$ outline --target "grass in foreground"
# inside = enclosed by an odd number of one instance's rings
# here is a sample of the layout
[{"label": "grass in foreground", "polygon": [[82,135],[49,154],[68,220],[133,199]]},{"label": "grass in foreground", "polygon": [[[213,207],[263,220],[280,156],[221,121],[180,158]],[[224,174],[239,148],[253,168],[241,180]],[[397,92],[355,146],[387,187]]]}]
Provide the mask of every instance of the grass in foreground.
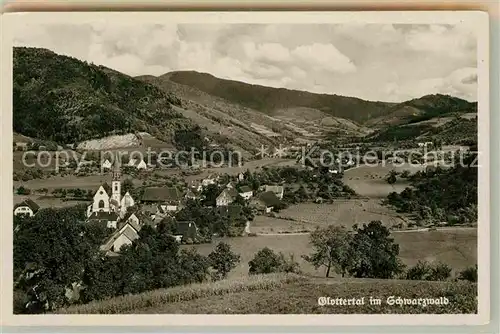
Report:
[{"label": "grass in foreground", "polygon": [[271,274],[267,275],[260,275],[250,276],[236,280],[225,280],[214,282],[189,285],[151,291],[135,295],[130,295],[117,297],[101,301],[96,301],[82,305],[77,305],[62,309],[57,312],[63,314],[104,314],[133,313],[138,310],[146,308],[159,307],[169,303],[178,303],[208,297],[224,295],[241,292],[252,292],[258,290],[268,291],[282,288],[287,284],[299,281],[302,277],[292,274]]},{"label": "grass in foreground", "polygon": [[[114,313],[143,314],[357,314],[477,314],[477,285],[469,282],[442,282],[362,279],[316,279],[294,275],[273,274],[256,276],[241,280],[227,280],[215,283],[199,284],[183,287],[153,291],[137,295],[124,296],[90,304],[70,307],[59,311],[58,313],[75,314],[110,314]],[[417,305],[389,305],[386,300],[390,296],[405,298],[433,298],[446,297],[450,302],[446,305],[429,305],[425,307]],[[318,306],[318,298],[323,296],[333,298],[358,298],[365,297],[365,305],[347,306]],[[371,305],[369,301],[370,296],[381,300],[381,305]]]}]

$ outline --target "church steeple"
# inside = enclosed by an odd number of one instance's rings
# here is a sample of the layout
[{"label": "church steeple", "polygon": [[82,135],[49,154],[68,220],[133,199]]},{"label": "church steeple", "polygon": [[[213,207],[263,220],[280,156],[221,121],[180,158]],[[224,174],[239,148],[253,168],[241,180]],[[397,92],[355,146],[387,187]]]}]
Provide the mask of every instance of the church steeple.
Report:
[{"label": "church steeple", "polygon": [[117,203],[118,206],[121,200],[121,177],[120,164],[118,160],[118,155],[115,159],[112,174],[112,194],[111,198],[115,200]]},{"label": "church steeple", "polygon": [[114,163],[112,174],[112,181],[120,181],[121,177],[120,165],[118,161],[118,157],[116,157]]}]

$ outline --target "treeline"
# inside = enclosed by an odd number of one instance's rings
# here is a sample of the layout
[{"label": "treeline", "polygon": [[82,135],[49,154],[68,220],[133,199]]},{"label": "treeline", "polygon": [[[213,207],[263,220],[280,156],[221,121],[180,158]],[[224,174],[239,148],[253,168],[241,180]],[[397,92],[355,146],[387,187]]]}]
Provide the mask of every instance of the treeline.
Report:
[{"label": "treeline", "polygon": [[446,169],[438,167],[425,171],[420,171],[408,177],[412,185],[399,193],[393,192],[388,195],[387,202],[401,212],[414,214],[418,221],[431,222],[439,222],[446,221],[449,225],[458,224],[476,223],[477,219],[477,199],[478,189],[477,178],[478,174],[477,167],[477,153],[468,153],[463,159],[462,163],[452,168]]},{"label": "treeline", "polygon": [[[379,221],[372,221],[362,226],[354,226],[351,231],[342,226],[328,226],[324,228],[317,228],[310,236],[310,243],[313,248],[313,253],[302,257],[316,268],[324,267],[326,271],[325,277],[329,277],[332,272],[339,274],[343,277],[390,279],[426,280],[439,281],[451,279],[452,268],[442,262],[430,263],[421,260],[413,267],[408,268],[404,265],[399,257],[399,245],[394,242],[390,230]],[[456,279],[477,282],[477,266],[467,268],[459,273]]]}]

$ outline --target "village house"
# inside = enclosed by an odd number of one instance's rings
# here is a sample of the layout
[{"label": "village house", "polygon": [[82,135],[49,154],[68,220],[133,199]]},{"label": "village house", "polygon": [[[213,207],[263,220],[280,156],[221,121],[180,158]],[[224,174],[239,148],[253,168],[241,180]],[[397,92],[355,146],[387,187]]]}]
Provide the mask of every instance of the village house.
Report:
[{"label": "village house", "polygon": [[[126,213],[128,208],[134,206],[136,203],[128,191],[122,197],[121,190],[121,173],[118,165],[115,161],[115,166],[112,173],[112,185],[110,186],[106,183],[101,185],[94,195],[92,204],[87,207],[87,217],[90,218],[94,213],[101,212],[108,213],[112,212],[116,213],[118,217],[123,217]],[[101,217],[105,217],[102,214]]]},{"label": "village house", "polygon": [[145,189],[141,200],[143,204],[154,204],[161,208],[164,212],[176,212],[180,209],[181,199],[181,195],[176,187],[150,187]]},{"label": "village house", "polygon": [[251,206],[255,207],[257,210],[262,212],[269,213],[277,206],[280,204],[280,201],[273,191],[268,191],[260,194],[253,198],[252,198],[251,202]]},{"label": "village house", "polygon": [[249,200],[253,195],[253,190],[248,186],[241,186],[239,190],[239,195],[243,197],[245,200]]},{"label": "village house", "polygon": [[134,223],[125,223],[102,245],[100,246],[100,250],[106,252],[106,255],[111,256],[116,255],[124,245],[130,245],[135,240],[139,238],[140,225],[131,225]]},{"label": "village house", "polygon": [[237,191],[233,188],[225,188],[219,195],[216,199],[216,206],[226,206],[235,201],[238,195],[239,195]]},{"label": "village house", "polygon": [[243,181],[245,177],[243,173],[240,172],[238,175],[238,179],[239,181]]},{"label": "village house", "polygon": [[178,242],[190,240],[194,242],[198,235],[198,229],[195,223],[191,221],[180,221],[176,223],[176,226],[174,235],[173,235]]},{"label": "village house", "polygon": [[202,180],[201,184],[202,188],[204,188],[210,185],[216,184],[218,180],[218,177],[213,175],[209,175],[208,177]]},{"label": "village house", "polygon": [[107,158],[102,164],[102,166],[101,164],[102,169],[111,169],[112,165],[112,164]]},{"label": "village house", "polygon": [[15,142],[15,146],[16,150],[26,151],[28,147],[28,143],[26,142]]},{"label": "village house", "polygon": [[115,229],[117,228],[118,216],[116,213],[111,211],[112,212],[94,212],[87,218],[87,222],[98,222],[104,224],[106,224],[106,227],[109,228]]},{"label": "village house", "polygon": [[264,192],[267,192],[272,191],[280,201],[281,200],[283,199],[284,192],[284,188],[283,186],[273,185],[265,185],[264,190]]},{"label": "village house", "polygon": [[196,193],[195,190],[191,189],[187,189],[186,194],[185,192],[184,198],[187,200],[196,200],[198,197],[197,191]]},{"label": "village house", "polygon": [[121,219],[120,224],[129,224],[137,230],[140,230],[143,226],[148,225],[154,227],[156,225],[152,219],[142,212],[137,210],[135,211],[130,211]]},{"label": "village house", "polygon": [[132,158],[133,159],[130,159],[127,165],[129,167],[133,167],[139,170],[142,170],[147,169],[147,165],[142,158],[141,160]]},{"label": "village house", "polygon": [[34,201],[30,199],[27,199],[22,202],[15,205],[14,208],[14,215],[18,216],[25,215],[32,217],[33,216],[37,213],[40,207]]}]

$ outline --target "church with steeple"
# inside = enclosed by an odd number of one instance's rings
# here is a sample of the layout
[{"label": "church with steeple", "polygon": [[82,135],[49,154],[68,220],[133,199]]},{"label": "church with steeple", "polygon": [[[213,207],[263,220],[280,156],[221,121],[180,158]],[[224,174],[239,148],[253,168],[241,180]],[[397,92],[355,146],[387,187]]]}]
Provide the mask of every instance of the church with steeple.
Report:
[{"label": "church with steeple", "polygon": [[96,192],[93,198],[93,202],[87,208],[87,217],[92,220],[108,221],[108,227],[112,228],[116,228],[116,224],[117,220],[125,216],[128,208],[134,206],[135,202],[131,195],[127,192],[122,195],[121,178],[121,173],[118,160],[116,158],[112,172],[111,188],[107,182],[102,184]]}]

